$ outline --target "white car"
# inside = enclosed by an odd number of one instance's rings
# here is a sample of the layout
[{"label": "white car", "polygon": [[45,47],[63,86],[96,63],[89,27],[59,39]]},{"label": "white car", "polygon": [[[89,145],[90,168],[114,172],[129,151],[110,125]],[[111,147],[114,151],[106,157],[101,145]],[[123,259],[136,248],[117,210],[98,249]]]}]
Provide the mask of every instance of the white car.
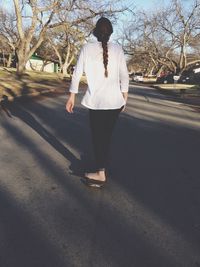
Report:
[{"label": "white car", "polygon": [[143,74],[141,72],[137,72],[133,75],[132,79],[133,81],[138,82],[143,82],[144,78],[143,79]]}]

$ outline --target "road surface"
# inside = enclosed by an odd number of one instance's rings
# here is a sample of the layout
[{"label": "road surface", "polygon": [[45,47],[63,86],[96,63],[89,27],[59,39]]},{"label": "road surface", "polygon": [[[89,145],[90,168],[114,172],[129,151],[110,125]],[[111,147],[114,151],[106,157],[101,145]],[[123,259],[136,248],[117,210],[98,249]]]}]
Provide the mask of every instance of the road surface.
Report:
[{"label": "road surface", "polygon": [[84,172],[92,169],[94,164],[88,116],[88,110],[80,104],[84,91],[79,92],[73,115],[65,112],[66,95],[56,95],[48,95],[24,102],[17,102],[1,109],[0,116],[0,266],[9,267],[119,267],[200,267],[200,182],[199,160],[200,140],[200,107],[187,105],[165,96],[150,88],[131,86],[126,111],[121,113],[114,132],[111,146],[108,184],[101,190],[86,187],[80,180]]}]

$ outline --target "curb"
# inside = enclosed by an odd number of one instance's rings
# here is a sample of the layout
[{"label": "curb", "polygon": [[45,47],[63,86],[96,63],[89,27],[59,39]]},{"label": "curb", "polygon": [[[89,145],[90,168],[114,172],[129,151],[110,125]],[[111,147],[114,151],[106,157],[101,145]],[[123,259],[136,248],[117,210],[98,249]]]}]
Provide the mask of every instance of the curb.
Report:
[{"label": "curb", "polygon": [[167,95],[176,96],[180,95],[180,94],[185,92],[186,89],[175,89],[167,90],[164,88],[162,88],[156,85],[152,85],[151,87]]},{"label": "curb", "polygon": [[[142,83],[144,84],[137,84],[138,87],[148,87],[156,90],[163,95],[169,98],[170,99],[177,101],[181,101],[181,102],[192,106],[196,106],[199,107],[200,105],[200,93],[197,95],[191,95],[187,94],[187,89],[178,89],[168,90],[160,88],[158,85],[154,84],[146,84]],[[137,85],[135,84],[129,84],[132,85]],[[199,90],[200,92],[200,89]]]},{"label": "curb", "polygon": [[195,90],[198,91],[198,95],[200,98],[200,89],[195,89],[197,88],[192,89],[186,88],[177,88],[169,89],[161,88],[161,87],[156,85],[152,85],[151,87],[160,91],[165,92],[163,93],[174,95],[172,94],[180,95],[181,93],[185,94],[184,93],[188,94],[186,93],[191,93],[191,90]]},{"label": "curb", "polygon": [[200,95],[196,96],[187,94],[187,89],[175,89],[171,91],[172,90],[167,90],[163,89],[158,86],[154,85],[152,85],[152,89],[153,88],[163,93],[163,95],[169,96],[176,100],[180,100],[180,98],[183,102],[184,103],[194,106],[200,106]]}]

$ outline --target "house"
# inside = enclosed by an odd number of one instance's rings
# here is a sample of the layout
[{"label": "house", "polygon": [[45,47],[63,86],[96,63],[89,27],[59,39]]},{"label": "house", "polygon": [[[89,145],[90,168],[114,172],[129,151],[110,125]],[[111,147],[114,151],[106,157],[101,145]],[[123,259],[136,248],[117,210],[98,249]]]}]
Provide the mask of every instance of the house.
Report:
[{"label": "house", "polygon": [[[26,64],[26,70],[31,70],[48,72],[50,73],[57,72],[55,73],[59,72],[59,63],[55,61],[43,59],[43,58],[35,54],[31,56],[31,57]],[[0,66],[5,67],[6,67],[6,62],[9,58],[9,54],[6,54],[0,53]],[[12,55],[11,60],[11,67],[16,68],[16,63],[17,63],[15,55]]]},{"label": "house", "polygon": [[53,61],[49,60],[48,61],[39,56],[35,54],[31,56],[31,57],[26,64],[26,70],[30,70],[39,71],[49,72],[51,73],[56,72],[57,74],[59,67],[58,69],[59,65],[58,62]]}]

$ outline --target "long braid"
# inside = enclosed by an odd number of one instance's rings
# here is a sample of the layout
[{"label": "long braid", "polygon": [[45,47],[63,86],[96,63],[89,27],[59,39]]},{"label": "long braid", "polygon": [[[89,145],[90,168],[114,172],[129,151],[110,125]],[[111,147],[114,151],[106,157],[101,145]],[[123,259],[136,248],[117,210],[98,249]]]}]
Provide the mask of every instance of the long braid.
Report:
[{"label": "long braid", "polygon": [[94,36],[97,37],[97,40],[102,43],[103,53],[103,62],[105,70],[104,74],[106,78],[107,76],[108,78],[108,43],[111,33],[112,35],[113,29],[111,22],[107,18],[103,17],[102,17],[97,21],[96,26],[93,31]]},{"label": "long braid", "polygon": [[103,53],[103,62],[105,70],[105,77],[108,77],[108,72],[107,68],[108,64],[108,50],[107,41],[102,41]]}]

